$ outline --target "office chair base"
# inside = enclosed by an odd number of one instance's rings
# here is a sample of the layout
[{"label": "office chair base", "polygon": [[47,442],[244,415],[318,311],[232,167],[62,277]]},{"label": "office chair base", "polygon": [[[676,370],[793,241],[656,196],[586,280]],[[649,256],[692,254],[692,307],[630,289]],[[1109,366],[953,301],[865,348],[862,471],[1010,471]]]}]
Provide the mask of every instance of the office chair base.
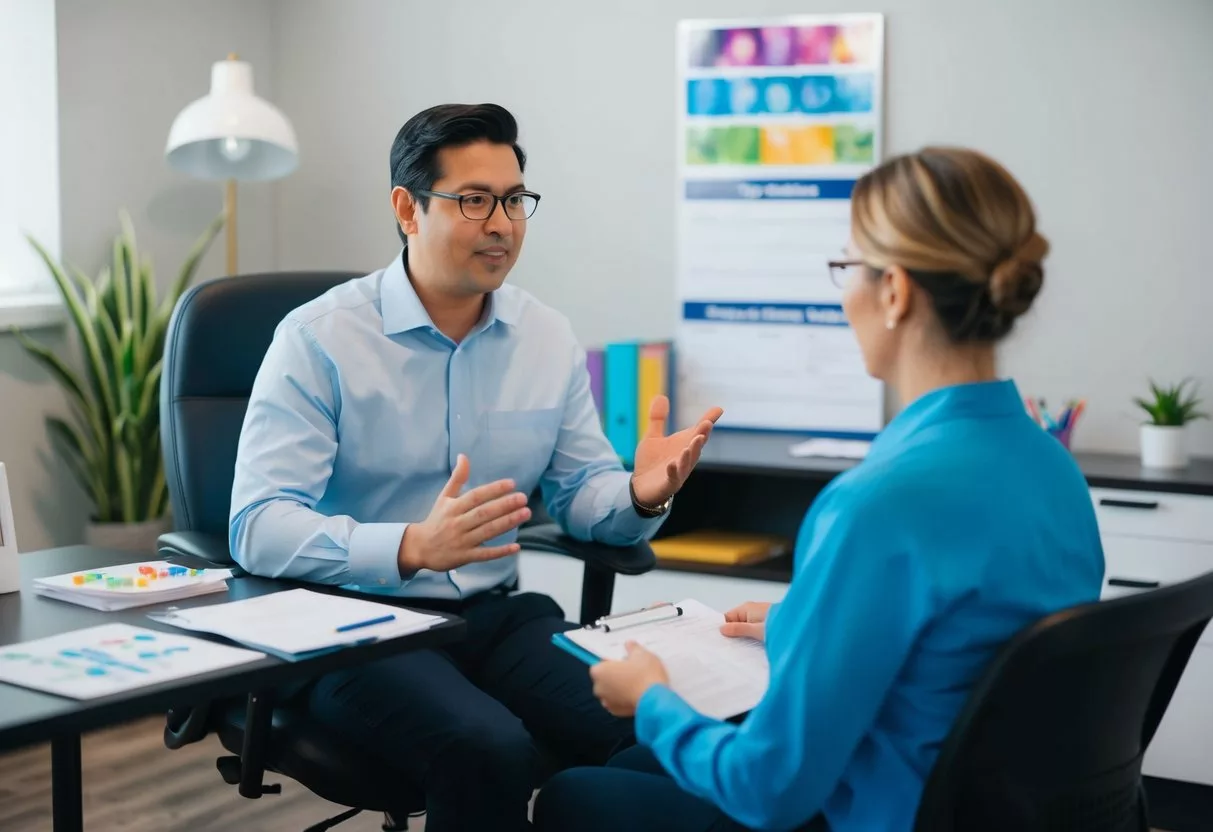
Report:
[{"label": "office chair base", "polygon": [[[308,828],[303,832],[327,832],[335,827],[361,813],[361,809],[353,808]],[[408,832],[408,821],[407,817],[399,823],[388,813],[384,813],[384,822],[380,828],[385,832]]]},{"label": "office chair base", "polygon": [[338,825],[348,820],[361,813],[362,809],[353,808],[312,826],[307,828],[304,832],[327,832]]}]

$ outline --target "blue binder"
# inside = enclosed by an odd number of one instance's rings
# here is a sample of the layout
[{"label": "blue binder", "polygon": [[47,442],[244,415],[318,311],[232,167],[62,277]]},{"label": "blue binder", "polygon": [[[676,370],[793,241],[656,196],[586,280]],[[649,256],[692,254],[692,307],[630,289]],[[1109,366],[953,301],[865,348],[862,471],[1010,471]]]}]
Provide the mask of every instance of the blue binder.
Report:
[{"label": "blue binder", "polygon": [[633,462],[638,433],[637,417],[638,357],[638,344],[634,342],[617,342],[607,344],[605,350],[605,372],[606,404],[605,433],[616,452],[627,466]]}]

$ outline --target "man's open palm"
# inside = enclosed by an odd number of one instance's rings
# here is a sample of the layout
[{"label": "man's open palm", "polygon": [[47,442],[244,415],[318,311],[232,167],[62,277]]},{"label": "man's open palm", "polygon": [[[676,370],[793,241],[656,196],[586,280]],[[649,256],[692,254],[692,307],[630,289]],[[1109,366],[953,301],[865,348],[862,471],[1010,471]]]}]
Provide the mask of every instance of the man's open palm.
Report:
[{"label": "man's open palm", "polygon": [[679,490],[691,473],[716,422],[724,412],[720,407],[709,408],[697,424],[669,435],[665,434],[670,405],[667,396],[656,396],[651,403],[648,428],[644,437],[638,444],[635,452],[633,486],[637,500],[644,505],[655,506],[661,504]]}]

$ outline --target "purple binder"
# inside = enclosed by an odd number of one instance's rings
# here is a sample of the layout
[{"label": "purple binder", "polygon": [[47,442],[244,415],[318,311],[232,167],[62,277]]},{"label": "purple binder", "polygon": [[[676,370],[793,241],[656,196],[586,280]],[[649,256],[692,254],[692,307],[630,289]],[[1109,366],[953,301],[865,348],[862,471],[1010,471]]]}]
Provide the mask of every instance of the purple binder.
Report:
[{"label": "purple binder", "polygon": [[591,392],[601,420],[605,411],[605,383],[604,376],[605,372],[604,353],[603,349],[589,349],[586,354],[587,362],[587,368],[590,378]]}]

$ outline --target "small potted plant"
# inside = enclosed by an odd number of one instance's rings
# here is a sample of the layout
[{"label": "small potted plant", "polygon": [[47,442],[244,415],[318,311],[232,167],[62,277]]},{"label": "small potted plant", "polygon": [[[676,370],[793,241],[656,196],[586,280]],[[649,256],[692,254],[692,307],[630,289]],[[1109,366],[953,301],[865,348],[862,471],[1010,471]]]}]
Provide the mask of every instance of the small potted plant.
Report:
[{"label": "small potted plant", "polygon": [[1141,459],[1143,467],[1166,469],[1184,468],[1188,463],[1188,453],[1186,441],[1186,424],[1197,419],[1208,418],[1207,414],[1199,410],[1200,400],[1193,391],[1189,392],[1185,389],[1191,380],[1185,379],[1173,387],[1160,387],[1150,380],[1151,398],[1147,399],[1139,397],[1134,399],[1135,404],[1148,414],[1149,420],[1141,424]]}]

